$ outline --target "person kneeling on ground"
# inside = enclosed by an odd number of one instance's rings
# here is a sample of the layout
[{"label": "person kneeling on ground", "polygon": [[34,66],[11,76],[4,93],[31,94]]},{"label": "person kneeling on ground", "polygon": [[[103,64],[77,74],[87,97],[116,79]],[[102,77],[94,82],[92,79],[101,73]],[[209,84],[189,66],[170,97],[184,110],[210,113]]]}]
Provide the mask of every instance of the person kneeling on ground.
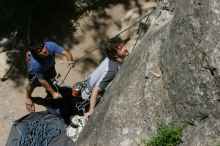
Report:
[{"label": "person kneeling on ground", "polygon": [[107,87],[113,79],[118,71],[120,66],[122,63],[125,57],[126,57],[130,54],[129,53],[125,45],[122,40],[118,37],[115,37],[106,43],[104,46],[105,53],[107,57],[105,58],[95,71],[87,76],[85,81],[86,86],[82,91],[81,95],[84,100],[90,100],[90,105],[89,110],[88,112],[84,114],[84,118],[88,120],[89,116],[93,113],[96,103],[96,98],[100,93],[105,91]]},{"label": "person kneeling on ground", "polygon": [[71,68],[74,67],[74,64],[72,55],[66,50],[57,44],[53,42],[47,42],[36,40],[38,41],[33,41],[29,50],[26,55],[26,60],[28,67],[28,76],[29,82],[25,85],[26,95],[25,102],[27,110],[30,112],[34,112],[35,108],[31,95],[34,89],[38,86],[43,86],[53,97],[54,98],[58,98],[62,97],[58,92],[54,91],[54,90],[49,83],[50,83],[50,80],[55,78],[56,74],[55,65],[55,54],[59,54],[65,56]]}]

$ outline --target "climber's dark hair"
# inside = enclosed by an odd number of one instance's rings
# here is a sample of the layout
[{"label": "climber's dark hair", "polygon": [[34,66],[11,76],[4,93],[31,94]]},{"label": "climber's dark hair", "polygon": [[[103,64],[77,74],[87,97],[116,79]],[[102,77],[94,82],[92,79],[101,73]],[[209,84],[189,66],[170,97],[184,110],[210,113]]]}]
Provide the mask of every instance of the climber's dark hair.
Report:
[{"label": "climber's dark hair", "polygon": [[37,55],[37,52],[44,48],[45,42],[44,44],[44,40],[40,39],[38,39],[31,41],[31,42],[29,46],[29,50],[34,57],[38,56]]},{"label": "climber's dark hair", "polygon": [[109,59],[116,60],[115,56],[117,55],[117,51],[120,44],[124,42],[123,41],[120,37],[117,36],[113,38],[108,41],[104,44],[104,50],[106,55]]}]

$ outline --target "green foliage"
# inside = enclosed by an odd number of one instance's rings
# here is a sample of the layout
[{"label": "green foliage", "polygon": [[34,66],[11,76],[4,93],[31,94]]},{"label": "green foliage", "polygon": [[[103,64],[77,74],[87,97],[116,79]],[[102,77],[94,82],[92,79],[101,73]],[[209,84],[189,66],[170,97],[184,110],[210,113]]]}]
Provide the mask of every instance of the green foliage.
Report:
[{"label": "green foliage", "polygon": [[178,145],[181,141],[182,135],[182,127],[176,124],[173,124],[171,123],[167,125],[162,124],[158,124],[157,131],[156,133],[151,140],[147,141],[145,144],[145,146],[174,146]]},{"label": "green foliage", "polygon": [[220,141],[219,141],[215,144],[213,145],[215,146],[220,146]]}]

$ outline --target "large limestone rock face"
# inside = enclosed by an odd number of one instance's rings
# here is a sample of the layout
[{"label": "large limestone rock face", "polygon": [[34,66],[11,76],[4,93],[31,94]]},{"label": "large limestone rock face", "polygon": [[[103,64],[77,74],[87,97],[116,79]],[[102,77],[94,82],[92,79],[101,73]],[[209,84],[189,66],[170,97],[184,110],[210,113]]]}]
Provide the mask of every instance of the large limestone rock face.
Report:
[{"label": "large limestone rock face", "polygon": [[176,2],[175,13],[170,29],[169,35],[161,50],[161,66],[167,91],[176,113],[180,121],[190,124],[193,127],[187,127],[185,130],[184,145],[211,145],[218,141],[220,135],[219,127],[219,101],[219,92],[220,86],[219,77],[220,37],[220,3],[216,0],[210,1],[195,0],[185,1],[181,0]]},{"label": "large limestone rock face", "polygon": [[125,61],[109,89],[96,108],[95,112],[92,116],[80,135],[76,145],[90,146],[97,145],[110,146],[114,145],[121,146],[129,146],[138,145],[141,140],[150,138],[155,131],[156,122],[165,122],[174,121],[184,123],[184,134],[181,145],[191,146],[212,145],[219,141],[220,133],[220,119],[220,102],[220,62],[219,58],[220,52],[220,26],[220,3],[216,0],[191,0],[187,1],[181,0],[176,1],[172,0],[159,0],[159,7],[155,13],[155,17],[152,22],[150,27],[137,47]]}]

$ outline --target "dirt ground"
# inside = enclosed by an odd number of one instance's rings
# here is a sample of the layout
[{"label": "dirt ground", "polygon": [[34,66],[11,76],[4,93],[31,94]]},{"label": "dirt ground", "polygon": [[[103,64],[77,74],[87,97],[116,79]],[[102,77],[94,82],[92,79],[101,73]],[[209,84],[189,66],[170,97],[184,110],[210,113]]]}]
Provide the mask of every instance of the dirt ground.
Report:
[{"label": "dirt ground", "polygon": [[[102,37],[103,33],[107,37],[111,38],[125,26],[132,23],[131,20],[124,19],[127,10],[121,5],[117,5],[111,7],[105,11],[111,16],[106,22],[106,27],[97,33],[97,28],[96,30],[93,21],[90,16],[84,16],[79,23],[78,30],[75,34],[77,38],[81,38],[79,44],[74,44],[69,47],[64,48],[70,49],[74,59],[78,59],[83,56],[89,51],[90,51],[96,47],[100,41],[98,38]],[[28,112],[25,107],[24,101],[25,97],[25,93],[24,89],[25,79],[21,79],[21,82],[24,82],[22,86],[16,86],[13,80],[8,79],[4,82],[0,81],[0,124],[1,122],[0,131],[1,136],[0,139],[0,146],[5,145],[8,136],[12,125],[14,121],[29,113]],[[92,53],[85,59],[79,63],[71,70],[64,83],[65,86],[71,86],[75,83],[83,80],[86,75],[94,70],[99,64],[103,57],[102,53],[98,49]],[[62,80],[66,74],[69,68],[68,67],[66,59],[62,57],[56,57],[56,68],[57,72],[61,74],[60,80]],[[41,87],[39,87],[33,91],[33,96],[44,97],[46,96],[45,90]],[[35,104],[36,111],[42,111],[46,109],[42,106]],[[99,21],[103,21],[101,18]],[[114,13],[110,12],[114,11]],[[123,27],[123,23],[125,24]]]}]

